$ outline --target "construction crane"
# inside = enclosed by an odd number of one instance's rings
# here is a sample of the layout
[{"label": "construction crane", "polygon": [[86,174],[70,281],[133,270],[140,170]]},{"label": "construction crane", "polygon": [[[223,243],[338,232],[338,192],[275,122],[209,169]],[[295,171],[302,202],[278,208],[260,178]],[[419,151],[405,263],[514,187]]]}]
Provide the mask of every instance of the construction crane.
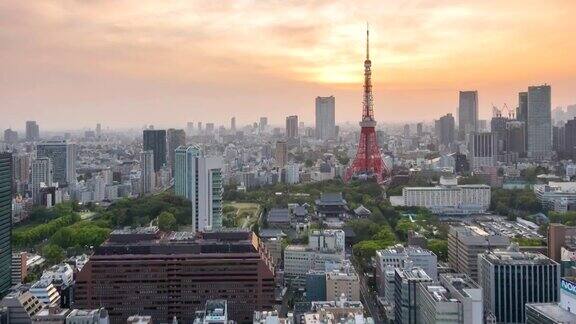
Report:
[{"label": "construction crane", "polygon": [[502,114],[501,109],[500,109],[497,107],[492,103],[492,107],[493,117],[501,117]]},{"label": "construction crane", "polygon": [[507,114],[507,118],[512,119],[514,119],[515,115],[514,110],[509,108],[505,102],[502,107],[503,108],[499,108],[492,103],[492,107],[493,117],[502,117],[504,110]]}]

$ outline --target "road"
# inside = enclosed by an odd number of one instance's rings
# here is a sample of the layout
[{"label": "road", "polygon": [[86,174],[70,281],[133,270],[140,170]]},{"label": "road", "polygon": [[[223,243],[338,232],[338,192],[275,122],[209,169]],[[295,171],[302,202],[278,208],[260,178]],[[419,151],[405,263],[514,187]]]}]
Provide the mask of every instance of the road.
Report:
[{"label": "road", "polygon": [[368,312],[376,324],[377,323],[385,323],[380,313],[377,299],[376,298],[375,293],[371,292],[367,284],[366,279],[363,273],[359,273],[360,289],[361,297],[363,305],[367,308]]}]

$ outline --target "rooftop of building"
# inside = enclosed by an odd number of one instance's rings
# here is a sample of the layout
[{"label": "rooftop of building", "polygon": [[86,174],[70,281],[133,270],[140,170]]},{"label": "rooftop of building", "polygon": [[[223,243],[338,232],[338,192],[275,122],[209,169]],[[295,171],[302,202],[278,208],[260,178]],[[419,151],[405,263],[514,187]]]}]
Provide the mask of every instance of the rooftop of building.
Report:
[{"label": "rooftop of building", "polygon": [[465,241],[468,240],[475,244],[492,245],[496,244],[500,246],[504,245],[508,245],[510,240],[507,236],[497,234],[497,233],[490,231],[486,228],[482,228],[478,226],[468,225],[464,225],[460,226],[450,226],[450,232],[457,234],[459,240]]},{"label": "rooftop of building", "polygon": [[488,251],[484,254],[484,258],[493,264],[498,265],[529,265],[533,264],[550,265],[559,265],[555,261],[539,253],[525,252],[520,251],[518,244],[512,243],[508,248],[504,249],[497,249]]},{"label": "rooftop of building", "polygon": [[433,255],[433,252],[418,246],[404,246],[401,244],[396,244],[385,249],[376,251],[378,257],[383,257],[392,255],[407,254]]},{"label": "rooftop of building", "polygon": [[209,254],[254,253],[258,252],[259,247],[257,238],[249,229],[235,229],[201,232],[197,233],[187,232],[160,232],[155,228],[150,229],[146,229],[124,230],[118,231],[99,247],[96,250],[95,255],[134,254],[176,254],[180,253],[193,254]]},{"label": "rooftop of building", "polygon": [[270,223],[286,223],[290,221],[290,213],[288,208],[272,208],[268,213],[267,217],[267,221]]},{"label": "rooftop of building", "polygon": [[316,205],[346,205],[347,201],[343,199],[342,193],[330,193],[326,192],[328,193],[321,193],[320,199],[315,200]]},{"label": "rooftop of building", "polygon": [[576,315],[562,308],[556,303],[536,303],[532,304],[526,304],[526,309],[531,308],[546,316],[548,318],[552,320],[556,323],[576,323]]},{"label": "rooftop of building", "polygon": [[403,269],[399,268],[394,269],[398,276],[399,274],[403,279],[412,280],[418,280],[425,281],[432,280],[428,274],[422,268],[418,267],[411,267],[407,266],[407,267]]}]

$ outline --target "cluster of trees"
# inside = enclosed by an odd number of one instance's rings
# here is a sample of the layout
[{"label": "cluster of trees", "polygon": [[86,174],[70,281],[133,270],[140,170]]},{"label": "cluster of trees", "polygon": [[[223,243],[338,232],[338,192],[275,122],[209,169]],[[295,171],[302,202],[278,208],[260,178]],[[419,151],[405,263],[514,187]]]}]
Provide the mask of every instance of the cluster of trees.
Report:
[{"label": "cluster of trees", "polygon": [[511,219],[513,219],[535,213],[542,212],[543,209],[541,204],[532,190],[527,189],[521,190],[516,190],[496,189],[492,191],[491,200],[491,210],[501,215],[507,216]]},{"label": "cluster of trees", "polygon": [[74,210],[71,203],[65,203],[55,206],[51,212],[50,210],[51,215],[45,218],[53,218],[45,223],[18,228],[13,231],[12,241],[15,246],[29,246],[37,244],[51,237],[55,233],[64,227],[74,224],[80,220],[80,216]]},{"label": "cluster of trees", "polygon": [[78,212],[80,206],[74,202],[68,202],[56,205],[53,209],[38,208],[34,210],[34,221],[13,231],[12,241],[15,246],[31,248],[36,247],[49,264],[60,262],[67,255],[80,253],[100,245],[108,238],[112,228],[127,226],[146,226],[155,221],[161,230],[176,230],[179,225],[191,224],[191,207],[188,201],[176,196],[172,193],[168,192],[157,195],[134,199],[123,199],[104,209],[94,207],[94,215],[91,220],[82,220]]},{"label": "cluster of trees", "polygon": [[573,226],[576,225],[576,211],[558,212],[551,211],[548,215],[550,224],[551,223],[559,223],[564,224],[569,226]]},{"label": "cluster of trees", "polygon": [[183,198],[175,195],[171,192],[165,192],[160,194],[133,199],[123,199],[116,202],[103,211],[100,211],[98,217],[108,221],[112,227],[137,226],[147,226],[160,215],[165,212],[172,214],[176,221],[176,225],[186,225],[191,224],[191,206],[190,202]]},{"label": "cluster of trees", "polygon": [[[372,209],[372,216],[368,219],[355,220],[349,221],[347,225],[354,231],[359,242],[353,246],[353,253],[360,266],[365,267],[370,264],[370,260],[375,254],[377,250],[382,249],[395,244],[407,241],[409,231],[416,231],[428,238],[427,247],[438,256],[440,260],[447,260],[447,238],[448,226],[440,222],[436,216],[432,214],[426,209],[415,207],[411,207],[393,208],[381,202]],[[412,220],[407,216],[401,214],[411,214]]]}]

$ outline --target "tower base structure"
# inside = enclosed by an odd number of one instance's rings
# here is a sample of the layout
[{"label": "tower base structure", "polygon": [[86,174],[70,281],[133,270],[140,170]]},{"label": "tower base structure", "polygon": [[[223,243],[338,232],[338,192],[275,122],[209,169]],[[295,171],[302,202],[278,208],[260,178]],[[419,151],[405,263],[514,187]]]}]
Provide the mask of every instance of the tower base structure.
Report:
[{"label": "tower base structure", "polygon": [[390,173],[383,160],[377,143],[377,139],[375,129],[373,126],[363,126],[361,130],[360,139],[356,155],[351,165],[347,169],[345,173],[344,180],[347,182],[353,179],[367,180],[373,178],[380,184],[385,184],[389,179]]}]

